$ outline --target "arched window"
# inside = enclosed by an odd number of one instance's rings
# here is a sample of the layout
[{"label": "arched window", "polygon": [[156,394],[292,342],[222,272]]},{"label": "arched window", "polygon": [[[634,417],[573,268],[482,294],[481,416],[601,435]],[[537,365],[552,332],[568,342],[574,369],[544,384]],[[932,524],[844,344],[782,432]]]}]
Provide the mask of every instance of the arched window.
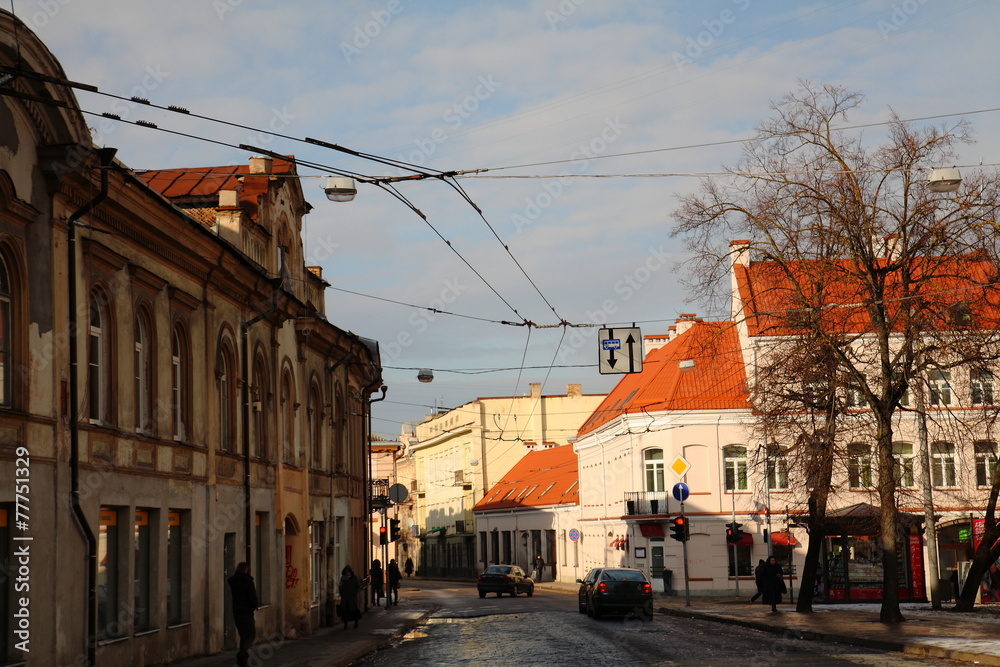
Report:
[{"label": "arched window", "polygon": [[643,452],[645,479],[645,490],[649,492],[661,492],[665,490],[663,451],[662,449],[650,449]]},{"label": "arched window", "polygon": [[322,431],[323,413],[319,387],[314,384],[311,388],[307,408],[307,414],[310,454],[310,466],[315,469],[323,470],[324,454],[322,438]]},{"label": "arched window", "polygon": [[344,447],[346,426],[346,412],[342,388],[338,382],[335,391],[333,403],[333,432],[334,442],[331,451],[333,460],[330,462],[332,470],[342,469],[346,464]]},{"label": "arched window", "polygon": [[3,258],[0,256],[0,406],[10,406],[12,402],[11,381],[11,370],[13,366],[11,358],[12,342],[12,293],[11,282]]},{"label": "arched window", "polygon": [[766,474],[767,488],[771,490],[784,490],[788,489],[788,471],[787,448],[782,446],[768,447],[766,465]]},{"label": "arched window", "polygon": [[281,433],[282,441],[282,459],[285,464],[294,466],[296,464],[294,416],[295,415],[294,402],[295,401],[290,374],[286,372],[282,374],[280,392]]},{"label": "arched window", "polygon": [[746,448],[742,446],[730,445],[723,449],[724,462],[725,490],[729,492],[747,490],[748,486],[747,477],[747,463]]},{"label": "arched window", "polygon": [[901,487],[914,487],[914,455],[912,443],[893,443],[893,454],[895,462],[895,471],[897,484]]},{"label": "arched window", "polygon": [[849,488],[854,489],[867,489],[872,488],[872,466],[871,449],[868,445],[861,443],[852,443],[848,445],[848,478]]},{"label": "arched window", "polygon": [[92,423],[103,424],[110,423],[111,365],[111,332],[108,302],[103,292],[93,291],[89,299],[88,356],[88,377],[89,417]]},{"label": "arched window", "polygon": [[955,447],[952,443],[938,441],[931,444],[931,475],[933,487],[956,487]]},{"label": "arched window", "polygon": [[218,391],[219,437],[219,448],[225,451],[236,452],[236,436],[235,432],[236,418],[236,389],[237,381],[235,359],[232,349],[228,341],[223,341],[220,345],[217,361],[216,372]]},{"label": "arched window", "polygon": [[152,342],[150,336],[150,327],[147,315],[143,309],[136,313],[134,325],[134,390],[135,412],[135,427],[137,432],[150,432],[152,428],[153,383],[152,374]]},{"label": "arched window", "polygon": [[994,478],[998,459],[997,450],[997,443],[989,441],[978,441],[974,443],[976,483],[978,487],[990,487]]},{"label": "arched window", "polygon": [[190,377],[190,360],[186,334],[184,328],[179,324],[174,327],[172,335],[171,352],[171,381],[172,385],[171,396],[173,439],[180,441],[187,440],[189,427]]},{"label": "arched window", "polygon": [[263,353],[259,353],[256,357],[254,363],[253,380],[250,397],[252,414],[253,439],[256,456],[263,460],[271,460],[272,454],[269,447],[267,425],[268,421],[270,390],[267,379],[266,362]]}]

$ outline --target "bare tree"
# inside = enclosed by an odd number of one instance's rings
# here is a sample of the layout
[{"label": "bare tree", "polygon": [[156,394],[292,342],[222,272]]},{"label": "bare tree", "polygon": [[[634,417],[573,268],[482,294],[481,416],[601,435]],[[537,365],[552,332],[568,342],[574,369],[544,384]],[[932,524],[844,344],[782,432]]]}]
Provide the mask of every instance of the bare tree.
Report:
[{"label": "bare tree", "polygon": [[[961,192],[950,197],[930,190],[923,176],[929,168],[950,163],[955,145],[969,140],[967,125],[918,129],[892,116],[883,142],[869,147],[857,131],[836,129],[863,100],[861,95],[830,85],[819,87],[803,82],[797,90],[771,106],[775,117],[761,124],[727,179],[705,179],[699,193],[682,199],[676,231],[693,251],[693,297],[720,298],[729,282],[730,239],[745,239],[753,263],[746,265],[747,281],[753,288],[743,301],[742,325],[751,341],[769,339],[773,353],[762,363],[795,366],[810,358],[828,360],[823,381],[801,378],[801,398],[834,390],[853,395],[862,408],[853,418],[868,425],[877,472],[883,578],[882,622],[904,621],[899,608],[897,551],[900,531],[897,507],[897,467],[893,451],[895,421],[908,388],[932,368],[991,363],[1000,354],[1000,325],[995,221],[999,178],[994,173],[967,179]],[[822,456],[832,456],[840,411],[828,397],[823,423],[809,442],[821,442]],[[819,510],[825,500],[817,495],[812,501]],[[813,517],[822,522],[822,510]]]}]

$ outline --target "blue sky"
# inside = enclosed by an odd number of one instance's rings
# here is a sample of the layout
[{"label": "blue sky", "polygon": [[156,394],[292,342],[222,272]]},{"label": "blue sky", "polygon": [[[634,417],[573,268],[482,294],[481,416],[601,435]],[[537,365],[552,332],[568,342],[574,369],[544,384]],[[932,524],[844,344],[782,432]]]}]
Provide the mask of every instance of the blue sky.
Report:
[{"label": "blue sky", "polygon": [[[432,227],[380,189],[365,186],[350,204],[332,204],[321,193],[322,170],[300,169],[313,211],[306,219],[306,256],[335,287],[405,304],[329,291],[326,310],[334,324],[381,342],[388,396],[375,407],[375,431],[394,438],[404,421],[418,421],[436,405],[452,407],[482,396],[524,395],[530,382],[545,382],[544,393],[563,394],[566,383],[580,383],[586,393],[605,393],[617,378],[598,374],[596,328],[516,328],[481,320],[518,321],[519,315],[539,324],[640,324],[644,334],[663,332],[680,313],[720,316],[686,300],[673,268],[682,255],[670,235],[678,196],[699,186],[695,176],[652,177],[638,175],[716,172],[739,157],[739,144],[664,150],[744,139],[769,115],[769,102],[794,89],[798,80],[840,84],[868,98],[851,123],[884,122],[891,107],[904,119],[1000,108],[995,30],[1000,23],[1000,3],[983,0],[849,0],[813,3],[781,0],[632,1],[564,0],[453,2],[405,0],[265,2],[261,0],[17,0],[12,10],[46,42],[70,78],[122,96],[140,95],[159,105],[179,105],[202,115],[300,138],[311,137],[441,170],[488,170],[459,181],[489,223],[444,183],[426,181],[403,183],[398,190],[426,215]],[[339,169],[380,176],[400,171],[305,144],[80,93],[81,106],[233,144],[247,143]],[[118,158],[134,169],[243,163],[248,155],[232,148],[91,118],[99,143],[119,148]],[[978,143],[961,149],[961,164],[971,169],[1000,162],[1000,112],[968,114]],[[412,368],[435,368],[435,383],[420,384]],[[882,129],[865,129],[866,139],[878,142]],[[515,369],[485,373],[455,372],[486,368]],[[475,272],[437,236],[447,238]],[[431,313],[427,306],[468,317]]]}]

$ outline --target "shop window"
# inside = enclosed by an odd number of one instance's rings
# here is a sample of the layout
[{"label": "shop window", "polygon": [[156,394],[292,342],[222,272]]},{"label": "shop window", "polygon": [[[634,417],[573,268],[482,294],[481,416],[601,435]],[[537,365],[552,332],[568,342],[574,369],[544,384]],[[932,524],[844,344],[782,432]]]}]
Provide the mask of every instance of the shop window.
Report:
[{"label": "shop window", "polygon": [[643,452],[645,476],[645,491],[650,492],[663,492],[665,489],[663,451],[662,449],[650,449]]},{"label": "shop window", "polygon": [[993,374],[987,371],[975,370],[970,373],[970,385],[971,401],[973,405],[991,406],[994,405],[994,395],[993,391],[994,383],[994,379]]},{"label": "shop window", "polygon": [[746,448],[741,446],[728,446],[723,449],[725,476],[725,490],[728,492],[747,490],[748,486],[747,477],[747,471]]},{"label": "shop window", "polygon": [[185,549],[186,514],[172,509],[168,514],[167,531],[167,564],[166,573],[167,625],[176,625],[189,620],[188,614],[189,596],[188,588],[189,584],[185,574],[188,568],[187,561],[188,556]]},{"label": "shop window", "polygon": [[122,636],[123,626],[118,617],[119,601],[119,579],[120,561],[118,519],[119,509],[102,506],[100,510],[99,525],[97,589],[98,587],[98,635],[100,639],[110,639]]},{"label": "shop window", "polygon": [[893,452],[896,481],[899,486],[905,488],[914,486],[914,465],[915,459],[913,449],[913,445],[909,443],[893,443]]},{"label": "shop window", "polygon": [[767,453],[766,468],[767,488],[771,490],[784,490],[788,489],[788,472],[787,447],[770,447]]},{"label": "shop window", "polygon": [[752,553],[752,544],[740,545],[730,545],[726,545],[726,549],[728,560],[728,575],[731,577],[737,576],[744,577],[753,575],[753,566],[751,562]]},{"label": "shop window", "polygon": [[955,446],[950,443],[944,442],[934,442],[931,447],[931,461],[932,485],[937,488],[946,487],[956,487]]},{"label": "shop window", "polygon": [[134,565],[133,580],[134,604],[133,608],[134,630],[141,631],[149,629],[153,624],[151,588],[151,555],[152,547],[150,526],[151,512],[145,509],[137,509],[134,518]]},{"label": "shop window", "polygon": [[990,487],[994,478],[998,459],[997,450],[997,444],[990,441],[978,441],[974,443],[976,483],[978,487]]},{"label": "shop window", "polygon": [[868,445],[860,443],[853,443],[848,446],[848,476],[849,488],[854,489],[869,489],[873,487],[872,463],[871,450]]},{"label": "shop window", "polygon": [[928,373],[929,403],[932,406],[948,406],[952,404],[952,395],[950,383],[950,372],[939,370]]}]

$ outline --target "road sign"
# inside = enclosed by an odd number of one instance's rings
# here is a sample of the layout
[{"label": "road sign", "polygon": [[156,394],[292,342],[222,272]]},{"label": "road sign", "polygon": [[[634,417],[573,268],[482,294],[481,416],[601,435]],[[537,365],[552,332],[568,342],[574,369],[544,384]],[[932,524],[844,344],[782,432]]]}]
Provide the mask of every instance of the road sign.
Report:
[{"label": "road sign", "polygon": [[570,540],[574,542],[580,540],[580,531],[574,528],[569,531],[568,535]]},{"label": "road sign", "polygon": [[669,469],[679,478],[683,478],[690,469],[692,465],[682,456],[678,455],[673,460],[669,466]]},{"label": "road sign", "polygon": [[405,486],[397,483],[388,488],[388,498],[395,503],[401,503],[405,501],[408,496],[408,492]]},{"label": "road sign", "polygon": [[636,327],[626,327],[624,328],[600,328],[599,333],[599,370],[601,374],[620,374],[641,372],[642,366],[643,349],[641,331]]},{"label": "road sign", "polygon": [[680,502],[684,502],[688,498],[689,494],[689,490],[688,486],[684,483],[678,483],[674,485],[672,490],[672,494],[675,499]]}]

